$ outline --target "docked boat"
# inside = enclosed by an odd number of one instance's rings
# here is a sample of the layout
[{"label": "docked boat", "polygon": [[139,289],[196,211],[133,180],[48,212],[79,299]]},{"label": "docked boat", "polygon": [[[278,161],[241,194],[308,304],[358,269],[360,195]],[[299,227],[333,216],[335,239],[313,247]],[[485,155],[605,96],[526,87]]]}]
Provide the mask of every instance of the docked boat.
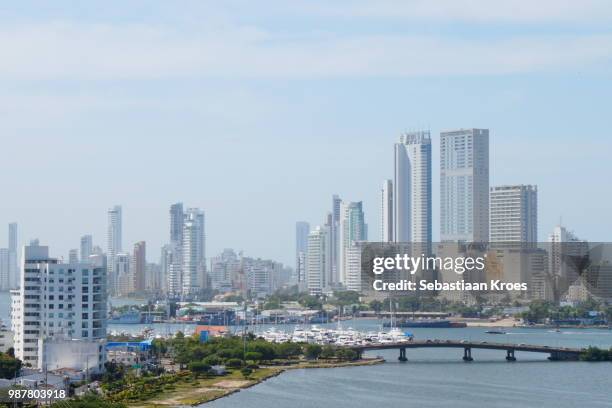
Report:
[{"label": "docked boat", "polygon": [[320,328],[315,326],[308,328],[296,327],[292,333],[287,333],[272,327],[259,334],[258,336],[270,342],[281,343],[290,341],[298,343],[305,343],[325,345],[352,346],[368,344],[376,344],[399,343],[412,341],[413,335],[396,327],[386,330],[364,333],[349,327],[345,329],[339,327],[338,329]]}]

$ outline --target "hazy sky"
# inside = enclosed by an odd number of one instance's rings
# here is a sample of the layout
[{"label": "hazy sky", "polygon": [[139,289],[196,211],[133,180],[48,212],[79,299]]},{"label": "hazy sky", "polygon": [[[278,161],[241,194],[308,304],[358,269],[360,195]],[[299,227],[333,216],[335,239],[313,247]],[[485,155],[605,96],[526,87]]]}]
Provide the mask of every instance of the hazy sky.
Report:
[{"label": "hazy sky", "polygon": [[[562,215],[564,224],[586,239],[609,241],[612,225],[610,188],[612,140],[612,1],[566,1],[554,0],[493,2],[488,0],[402,1],[135,1],[3,2],[0,6],[0,225],[5,232],[8,221],[19,222],[21,243],[37,236],[57,256],[66,255],[84,233],[93,233],[95,243],[106,249],[106,209],[120,203],[124,212],[124,251],[140,240],[147,240],[148,259],[158,261],[160,246],[168,240],[168,206],[177,201],[206,209],[208,256],[228,247],[244,250],[248,255],[273,258],[293,264],[295,220],[320,224],[335,192],[348,200],[363,200],[372,240],[379,237],[379,190],[383,179],[392,177],[393,145],[401,131],[430,128],[434,137],[434,240],[439,235],[439,130],[481,126],[491,130],[491,183],[537,184],[539,189],[539,236],[543,240]],[[0,246],[7,245],[6,232],[1,233]]]}]

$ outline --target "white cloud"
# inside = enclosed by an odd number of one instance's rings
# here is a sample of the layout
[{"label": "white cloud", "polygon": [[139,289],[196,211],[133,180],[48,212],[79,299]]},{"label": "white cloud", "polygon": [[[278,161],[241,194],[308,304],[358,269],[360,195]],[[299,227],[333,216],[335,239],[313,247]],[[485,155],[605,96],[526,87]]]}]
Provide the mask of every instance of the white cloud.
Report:
[{"label": "white cloud", "polygon": [[501,37],[474,39],[416,35],[342,35],[327,32],[307,33],[299,37],[291,37],[255,27],[226,25],[214,27],[206,26],[196,31],[172,26],[129,24],[82,24],[67,22],[12,26],[5,25],[0,30],[0,50],[3,62],[0,66],[0,77],[4,79],[30,80],[63,79],[73,80],[122,79],[149,79],[187,77],[290,78],[386,76],[469,75],[490,75],[574,69],[609,61],[609,51],[612,47],[612,35],[549,35]]}]

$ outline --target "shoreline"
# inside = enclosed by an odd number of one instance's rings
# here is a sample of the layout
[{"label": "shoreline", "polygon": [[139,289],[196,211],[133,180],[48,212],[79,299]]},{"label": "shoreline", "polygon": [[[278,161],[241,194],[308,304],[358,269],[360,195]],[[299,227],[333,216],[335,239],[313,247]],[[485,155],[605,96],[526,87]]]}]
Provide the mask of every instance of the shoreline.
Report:
[{"label": "shoreline", "polygon": [[[195,394],[191,400],[188,392],[183,396],[169,396],[162,399],[156,398],[149,400],[136,402],[128,405],[129,408],[172,407],[179,405],[197,406],[226,397],[259,384],[271,378],[278,376],[287,371],[301,369],[315,369],[336,368],[356,366],[364,366],[381,364],[386,361],[382,358],[376,357],[374,358],[364,358],[356,361],[338,362],[301,361],[295,364],[291,364],[282,366],[262,366],[253,373],[254,378],[247,379],[235,378],[225,376],[216,378],[216,382],[209,384],[203,384],[194,391],[200,394],[199,398]],[[234,372],[229,375],[231,376],[237,372]]]}]

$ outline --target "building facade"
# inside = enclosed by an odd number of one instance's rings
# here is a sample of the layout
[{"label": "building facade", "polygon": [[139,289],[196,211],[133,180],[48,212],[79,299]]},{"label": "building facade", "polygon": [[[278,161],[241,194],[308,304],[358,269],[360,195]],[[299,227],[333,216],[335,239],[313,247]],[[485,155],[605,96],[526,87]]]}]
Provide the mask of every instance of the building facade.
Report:
[{"label": "building facade", "polygon": [[527,185],[506,185],[500,186],[490,187],[490,243],[510,244],[517,243],[530,243],[535,244],[537,241],[537,225],[538,221],[537,206],[537,186]]},{"label": "building facade", "polygon": [[117,274],[114,269],[115,263],[115,256],[122,251],[122,210],[121,206],[117,205],[108,210],[107,216],[108,220],[107,237],[107,250],[108,272],[109,275],[113,281],[117,280]]},{"label": "building facade", "polygon": [[441,196],[440,205],[440,238],[442,242],[488,242],[489,238],[489,129],[462,129],[453,131],[444,132],[440,133],[440,192]]},{"label": "building facade", "polygon": [[431,140],[429,131],[419,131],[401,135],[399,143],[395,143],[393,193],[393,237],[395,242],[409,242],[425,244],[430,248],[432,239],[432,217]]},{"label": "building facade", "polygon": [[205,233],[204,212],[200,209],[191,208],[187,210],[183,224],[182,263],[182,290],[183,294],[194,293],[207,287],[207,281],[205,259]]},{"label": "building facade", "polygon": [[348,252],[353,243],[357,241],[367,241],[367,226],[365,222],[365,217],[362,202],[342,202],[341,209],[340,234],[340,270],[339,283],[346,285],[347,270],[348,264]]},{"label": "building facade", "polygon": [[[12,291],[12,322],[14,330],[15,356],[33,367],[37,367],[41,356],[39,352],[39,341],[51,339],[64,339],[105,340],[107,333],[106,325],[107,309],[106,265],[83,263],[64,263],[49,257],[48,247],[35,244],[24,247],[22,257],[22,278],[20,289]],[[104,361],[104,353],[103,348],[94,363],[101,371]]]},{"label": "building facade", "polygon": [[297,284],[302,283],[306,281],[305,259],[307,255],[308,243],[308,237],[310,230],[310,224],[304,221],[296,222],[296,231],[295,244],[296,250],[295,279]]},{"label": "building facade", "polygon": [[308,292],[312,295],[320,295],[327,286],[327,273],[329,266],[330,259],[328,247],[328,230],[324,227],[318,226],[310,232],[308,236],[308,246],[306,268],[306,279]]},{"label": "building facade", "polygon": [[140,241],[135,243],[133,252],[132,261],[132,275],[134,280],[133,287],[135,292],[142,292],[146,290],[146,274],[147,270],[146,255],[146,241]]},{"label": "building facade", "polygon": [[116,296],[127,296],[134,291],[134,278],[131,269],[132,265],[131,256],[129,253],[117,253],[114,258],[113,275],[109,274],[110,282],[109,287],[112,288],[110,292]]}]

